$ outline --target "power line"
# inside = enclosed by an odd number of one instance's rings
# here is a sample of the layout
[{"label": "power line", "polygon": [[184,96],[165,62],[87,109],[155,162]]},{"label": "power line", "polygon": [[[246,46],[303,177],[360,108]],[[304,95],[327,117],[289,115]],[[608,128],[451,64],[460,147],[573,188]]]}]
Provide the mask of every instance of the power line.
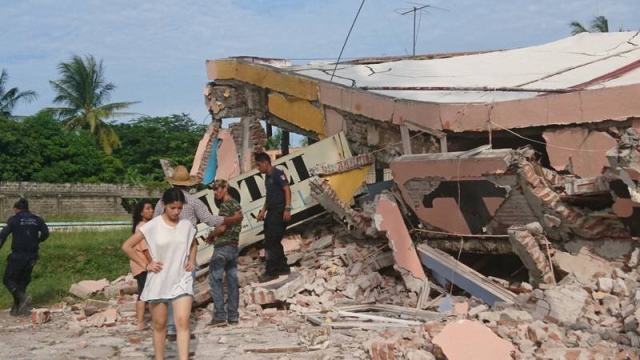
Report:
[{"label": "power line", "polygon": [[345,47],[349,38],[353,28],[356,22],[360,12],[366,0],[362,0],[362,1],[354,19],[347,35],[337,60],[331,76],[330,81],[331,82],[334,76],[343,53]]}]

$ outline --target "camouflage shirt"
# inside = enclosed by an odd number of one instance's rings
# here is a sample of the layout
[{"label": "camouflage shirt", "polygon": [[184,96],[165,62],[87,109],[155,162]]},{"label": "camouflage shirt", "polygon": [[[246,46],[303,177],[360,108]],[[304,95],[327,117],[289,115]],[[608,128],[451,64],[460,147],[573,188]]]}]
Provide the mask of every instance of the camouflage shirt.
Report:
[{"label": "camouflage shirt", "polygon": [[[214,247],[218,247],[231,244],[232,245],[237,246],[239,241],[239,237],[241,230],[241,223],[227,225],[227,228],[225,232],[217,236],[214,243]],[[220,204],[219,216],[228,217],[234,216],[237,212],[241,210],[239,202],[232,198],[231,199],[223,201],[221,205]]]}]

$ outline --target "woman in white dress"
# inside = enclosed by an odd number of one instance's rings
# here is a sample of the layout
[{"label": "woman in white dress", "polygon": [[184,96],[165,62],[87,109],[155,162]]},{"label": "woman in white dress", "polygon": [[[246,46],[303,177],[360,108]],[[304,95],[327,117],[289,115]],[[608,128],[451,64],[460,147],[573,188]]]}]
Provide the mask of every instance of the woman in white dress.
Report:
[{"label": "woman in white dress", "polygon": [[[195,267],[196,249],[197,243],[194,239],[196,230],[188,220],[180,220],[179,216],[185,202],[184,194],[178,188],[171,188],[164,193],[162,199],[164,210],[163,214],[149,221],[124,242],[122,248],[129,258],[149,272],[140,299],[149,303],[153,326],[153,342],[156,359],[163,359],[166,336],[166,329],[168,306],[172,306],[177,330],[177,340],[179,359],[188,359],[189,353],[189,321],[193,296],[193,279],[191,273]],[[145,240],[152,260],[149,262],[135,251],[135,246]]]}]

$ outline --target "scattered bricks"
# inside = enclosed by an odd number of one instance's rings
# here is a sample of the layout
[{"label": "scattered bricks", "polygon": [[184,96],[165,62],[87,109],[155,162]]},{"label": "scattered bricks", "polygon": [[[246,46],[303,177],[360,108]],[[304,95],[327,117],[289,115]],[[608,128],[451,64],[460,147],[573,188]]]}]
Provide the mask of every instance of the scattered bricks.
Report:
[{"label": "scattered bricks", "polygon": [[115,283],[108,286],[104,288],[104,293],[107,298],[115,298],[123,294],[130,295],[137,294],[137,284],[133,283],[118,282],[120,283]]},{"label": "scattered bricks", "polygon": [[417,349],[410,349],[406,354],[406,359],[409,360],[435,360],[435,356],[432,354],[426,351]]},{"label": "scattered bricks", "polygon": [[488,305],[482,304],[469,309],[468,316],[473,317],[489,309]]},{"label": "scattered bricks", "polygon": [[288,280],[285,284],[274,290],[274,298],[280,301],[284,301],[292,297],[303,290],[306,284],[309,280],[309,278],[301,273],[297,272],[292,272],[289,276]]},{"label": "scattered bricks", "polygon": [[342,294],[347,297],[354,300],[360,299],[362,297],[363,293],[362,289],[356,284],[354,283],[349,283],[344,291],[342,291]]},{"label": "scattered bricks", "polygon": [[395,342],[384,339],[376,339],[370,340],[364,343],[365,348],[368,348],[370,356],[372,360],[394,360],[396,359],[394,351],[395,351]]},{"label": "scattered bricks", "polygon": [[[564,323],[574,323],[583,313],[586,301],[588,297],[588,293],[581,288],[571,286],[573,287],[557,287],[545,291],[544,301],[549,305],[549,312],[547,315],[554,317]],[[540,304],[541,300],[537,303]]]},{"label": "scattered bricks", "polygon": [[97,281],[89,280],[80,281],[79,283],[72,284],[69,290],[70,293],[82,299],[86,299],[92,295],[101,291],[110,284],[106,279],[102,279]]},{"label": "scattered bricks", "polygon": [[111,308],[104,310],[102,313],[105,319],[103,325],[107,327],[111,327],[116,325],[117,316],[117,312],[115,308]]},{"label": "scattered bricks", "polygon": [[314,241],[311,245],[308,250],[313,252],[330,246],[333,244],[333,235],[330,234],[323,237]]},{"label": "scattered bricks", "polygon": [[252,288],[250,293],[250,297],[251,303],[262,305],[275,303],[277,301],[273,292],[263,288],[257,287],[259,288]]},{"label": "scattered bricks", "polygon": [[278,314],[278,310],[275,308],[266,308],[268,309],[264,309],[262,315],[263,317],[268,318],[276,316]]},{"label": "scattered bricks", "polygon": [[44,308],[41,308],[37,309],[33,309],[31,312],[31,321],[32,325],[42,324],[51,320],[51,311],[48,309]]},{"label": "scattered bricks", "polygon": [[627,261],[627,265],[631,268],[635,268],[638,266],[640,258],[640,248],[636,247],[631,254],[628,263]]},{"label": "scattered bricks", "polygon": [[141,336],[129,336],[127,340],[130,344],[141,344],[143,339],[142,338]]},{"label": "scattered bricks", "polygon": [[84,311],[84,315],[87,317],[89,317],[93,315],[98,312],[98,308],[97,310],[95,307],[94,307],[89,306],[85,307],[83,311]]},{"label": "scattered bricks", "polygon": [[616,278],[613,282],[613,291],[612,289],[613,294],[620,296],[627,296],[628,294],[628,290],[624,280],[621,278]]},{"label": "scattered bricks", "polygon": [[102,327],[104,324],[106,319],[104,315],[101,313],[96,313],[91,316],[87,318],[87,323],[91,326],[98,327]]},{"label": "scattered bricks", "polygon": [[611,293],[613,289],[613,281],[611,278],[601,277],[597,279],[597,286],[598,290],[607,293]]},{"label": "scattered bricks", "polygon": [[638,318],[634,315],[626,317],[623,322],[624,330],[625,332],[636,331],[638,330],[639,323]]},{"label": "scattered bricks", "polygon": [[238,265],[241,266],[245,266],[253,264],[254,261],[252,257],[248,256],[239,256],[238,259]]},{"label": "scattered bricks", "polygon": [[538,320],[529,325],[527,332],[528,338],[535,343],[540,344],[544,342],[547,338],[547,329],[546,325],[542,322]]},{"label": "scattered bricks", "polygon": [[298,334],[299,344],[310,346],[323,344],[324,342],[328,341],[331,334],[331,328],[328,326],[322,326],[316,327],[306,326],[299,329]]},{"label": "scattered bricks", "polygon": [[534,321],[532,317],[528,312],[519,310],[511,309],[506,309],[499,312],[500,319],[509,320],[518,323]]},{"label": "scattered bricks", "polygon": [[135,312],[136,310],[136,302],[126,302],[122,304],[119,304],[118,307],[118,312],[122,315],[125,313]]}]

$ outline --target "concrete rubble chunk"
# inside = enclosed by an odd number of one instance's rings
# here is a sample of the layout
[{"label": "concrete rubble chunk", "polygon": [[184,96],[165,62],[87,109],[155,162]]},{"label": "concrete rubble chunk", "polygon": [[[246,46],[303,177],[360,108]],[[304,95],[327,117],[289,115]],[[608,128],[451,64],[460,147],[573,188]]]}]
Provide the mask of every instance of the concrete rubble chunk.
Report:
[{"label": "concrete rubble chunk", "polygon": [[97,280],[98,281],[90,280],[84,280],[74,284],[72,284],[69,290],[70,293],[82,299],[86,299],[92,295],[98,293],[110,284],[107,279]]},{"label": "concrete rubble chunk", "polygon": [[564,323],[575,323],[584,312],[585,305],[589,295],[586,291],[579,287],[557,287],[545,291],[543,300],[538,301],[536,311],[539,315],[541,313],[545,316],[550,316]]},{"label": "concrete rubble chunk", "polygon": [[576,255],[572,255],[565,252],[557,251],[552,260],[559,270],[565,274],[571,274],[583,285],[595,288],[595,277],[598,273],[611,274],[613,270],[612,266],[608,264],[608,262],[597,256],[584,251]]},{"label": "concrete rubble chunk", "polygon": [[548,254],[548,241],[542,233],[542,228],[539,223],[533,223],[526,226],[512,226],[508,229],[509,239],[514,252],[518,255],[527,269],[529,274],[529,281],[535,286],[542,283],[547,284],[555,284],[555,280],[553,271]]},{"label": "concrete rubble chunk", "polygon": [[512,359],[512,353],[515,349],[511,343],[499,337],[488,328],[480,323],[469,320],[461,320],[452,322],[445,326],[441,332],[433,338],[433,343],[441,348],[448,360],[508,360]]},{"label": "concrete rubble chunk", "polygon": [[405,281],[405,285],[412,291],[419,292],[426,276],[410,235],[404,223],[404,220],[396,202],[390,194],[384,193],[376,197],[376,205],[374,219],[376,229],[380,232],[384,232],[389,240],[389,246],[393,253],[396,266],[401,272],[405,271],[410,273],[402,276]]}]

